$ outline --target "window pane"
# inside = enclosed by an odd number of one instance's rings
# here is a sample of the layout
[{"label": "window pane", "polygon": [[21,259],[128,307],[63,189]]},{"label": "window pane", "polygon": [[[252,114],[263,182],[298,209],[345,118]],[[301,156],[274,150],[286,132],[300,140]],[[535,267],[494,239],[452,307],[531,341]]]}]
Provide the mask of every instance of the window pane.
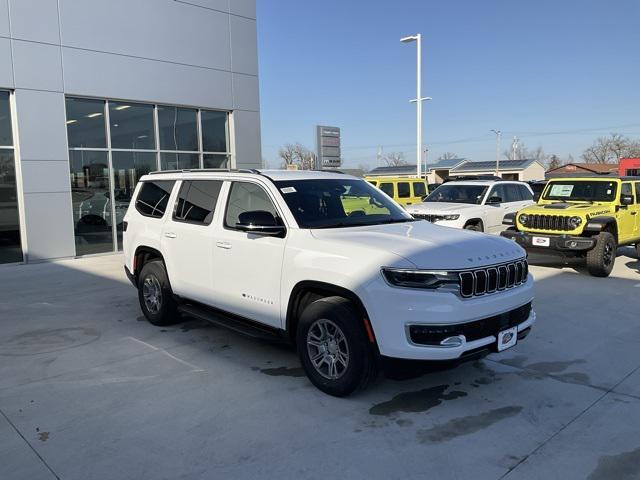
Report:
[{"label": "window pane", "polygon": [[410,197],[410,187],[409,183],[405,182],[400,182],[397,184],[398,192],[398,197],[401,198],[406,198]]},{"label": "window pane", "polygon": [[414,196],[423,197],[426,195],[426,188],[424,183],[422,182],[414,182],[413,185],[414,192]]},{"label": "window pane", "polygon": [[0,91],[0,146],[9,146],[13,145],[12,134],[12,130],[9,100],[9,93],[5,91]]},{"label": "window pane", "polygon": [[138,104],[125,102],[109,102],[109,114],[111,137],[111,144],[112,148],[121,149],[155,149],[154,121],[153,116],[153,105]]},{"label": "window pane", "polygon": [[72,151],[70,153],[70,175],[71,183],[76,254],[81,255],[113,251],[113,245],[110,185],[107,152],[95,151]]},{"label": "window pane", "polygon": [[266,211],[272,213],[273,217],[278,217],[278,214],[266,192],[258,185],[246,182],[234,182],[230,191],[225,220],[225,225],[235,229],[240,214],[249,211]]},{"label": "window pane", "polygon": [[102,148],[106,148],[106,142],[104,110],[105,101],[74,98],[66,98],[67,122],[67,126],[69,147]]},{"label": "window pane", "polygon": [[382,183],[379,188],[386,194],[393,199],[394,195],[394,187],[392,183]]},{"label": "window pane", "polygon": [[520,194],[522,199],[528,201],[533,200],[533,194],[523,185],[519,185]]},{"label": "window pane", "polygon": [[199,154],[171,153],[163,152],[161,155],[161,170],[170,170],[193,169],[199,169]]},{"label": "window pane", "polygon": [[215,168],[215,169],[219,168],[221,169],[228,168],[229,163],[228,162],[229,160],[227,155],[220,155],[205,154],[203,157],[203,168]]},{"label": "window pane", "polygon": [[0,263],[8,263],[21,262],[23,259],[21,247],[15,171],[14,156],[12,150],[0,150]]},{"label": "window pane", "polygon": [[158,114],[160,145],[160,150],[169,150],[198,151],[197,122],[197,111],[192,109],[164,106],[158,106]]},{"label": "window pane", "polygon": [[168,203],[175,181],[152,181],[144,182],[138,195],[135,206],[138,211],[143,215],[157,218],[161,218],[166,211]]},{"label": "window pane", "polygon": [[118,249],[122,249],[122,222],[125,215],[135,188],[140,178],[149,172],[157,170],[156,161],[156,154],[149,152],[112,152],[112,162],[114,173],[114,186],[115,210],[118,244]]},{"label": "window pane", "polygon": [[183,182],[179,195],[173,218],[175,220],[206,225],[210,224],[212,220],[214,211],[223,181],[204,180],[202,181],[189,181]]},{"label": "window pane", "polygon": [[227,112],[211,111],[202,110],[201,113],[202,128],[203,144],[203,150],[210,152],[227,152],[227,147],[226,128],[227,116]]}]

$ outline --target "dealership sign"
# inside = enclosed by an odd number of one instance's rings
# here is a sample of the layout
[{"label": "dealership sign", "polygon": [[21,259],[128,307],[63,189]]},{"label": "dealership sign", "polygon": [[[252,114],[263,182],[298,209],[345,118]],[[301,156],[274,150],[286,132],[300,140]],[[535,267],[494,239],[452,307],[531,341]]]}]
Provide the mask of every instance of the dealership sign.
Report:
[{"label": "dealership sign", "polygon": [[340,128],[328,126],[316,126],[316,147],[318,163],[318,168],[333,167],[341,167],[340,136]]}]

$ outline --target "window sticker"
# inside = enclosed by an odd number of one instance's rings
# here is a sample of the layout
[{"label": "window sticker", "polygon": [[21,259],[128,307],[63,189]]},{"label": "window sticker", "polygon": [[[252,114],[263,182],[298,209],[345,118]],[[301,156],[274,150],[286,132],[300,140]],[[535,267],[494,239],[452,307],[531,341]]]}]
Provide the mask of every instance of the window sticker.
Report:
[{"label": "window sticker", "polygon": [[296,191],[296,189],[294,187],[290,186],[289,187],[285,187],[280,189],[282,193],[286,194],[291,193],[295,193]]},{"label": "window sticker", "polygon": [[553,184],[551,188],[550,194],[548,195],[555,197],[570,197],[573,191],[574,185]]}]

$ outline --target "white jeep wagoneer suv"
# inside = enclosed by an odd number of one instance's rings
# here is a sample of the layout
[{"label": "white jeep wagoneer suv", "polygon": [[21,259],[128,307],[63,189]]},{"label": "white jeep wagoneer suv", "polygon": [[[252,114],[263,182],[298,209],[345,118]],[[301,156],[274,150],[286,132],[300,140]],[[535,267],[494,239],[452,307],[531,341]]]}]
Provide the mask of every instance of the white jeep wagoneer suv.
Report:
[{"label": "white jeep wagoneer suv", "polygon": [[174,322],[180,313],[203,318],[255,336],[275,335],[294,342],[304,369],[312,383],[326,393],[344,397],[373,379],[380,357],[422,360],[454,360],[511,347],[528,334],[536,316],[531,308],[534,288],[523,249],[510,240],[475,232],[446,228],[414,219],[386,195],[363,180],[338,173],[299,171],[202,171],[157,172],[142,177],[124,220],[124,249],[126,273],[138,289],[140,305],[146,318],[155,326]]}]

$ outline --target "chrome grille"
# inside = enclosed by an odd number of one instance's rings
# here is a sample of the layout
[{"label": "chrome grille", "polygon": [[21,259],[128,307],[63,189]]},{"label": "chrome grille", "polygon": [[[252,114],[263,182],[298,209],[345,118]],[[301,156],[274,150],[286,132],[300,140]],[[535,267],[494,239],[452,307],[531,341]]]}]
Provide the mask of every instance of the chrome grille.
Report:
[{"label": "chrome grille", "polygon": [[432,214],[421,214],[415,213],[411,215],[416,219],[425,220],[433,223],[437,221],[444,219],[444,216]]},{"label": "chrome grille", "polygon": [[528,265],[526,260],[522,259],[514,262],[485,268],[466,271],[459,273],[460,285],[460,293],[462,297],[467,298],[488,294],[516,287],[526,282],[528,275]]},{"label": "chrome grille", "polygon": [[574,229],[569,224],[570,216],[556,215],[544,215],[534,214],[532,215],[528,215],[529,219],[527,222],[526,227],[543,230],[550,230],[569,231]]}]

